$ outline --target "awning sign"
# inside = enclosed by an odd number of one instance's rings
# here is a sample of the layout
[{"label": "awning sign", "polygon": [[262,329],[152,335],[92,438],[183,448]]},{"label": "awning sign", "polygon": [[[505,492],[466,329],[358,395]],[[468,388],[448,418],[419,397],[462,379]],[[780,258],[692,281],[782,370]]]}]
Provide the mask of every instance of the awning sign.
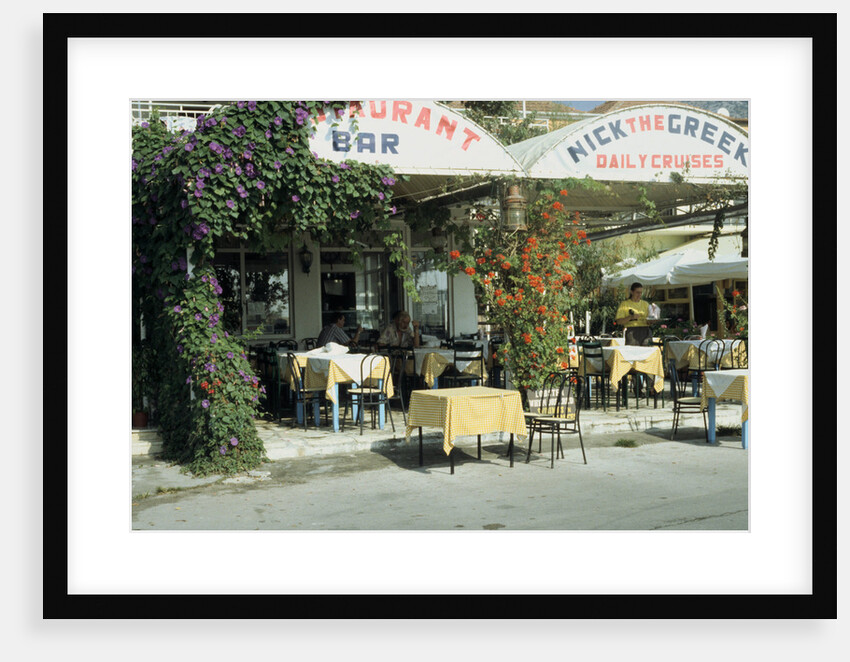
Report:
[{"label": "awning sign", "polygon": [[453,110],[434,101],[420,100],[373,100],[350,102],[347,110],[342,110],[335,116],[333,110],[329,108],[315,119],[316,130],[310,143],[319,157],[337,162],[348,160],[388,164],[398,173],[458,175],[495,172],[522,173],[522,168],[500,143],[480,127]]},{"label": "awning sign", "polygon": [[670,173],[686,174],[689,180],[705,180],[720,177],[734,179],[747,177],[750,161],[748,134],[727,118],[694,108],[662,103],[631,107],[575,123],[528,144],[519,143],[508,148],[534,177],[589,177],[603,181],[670,181]]}]

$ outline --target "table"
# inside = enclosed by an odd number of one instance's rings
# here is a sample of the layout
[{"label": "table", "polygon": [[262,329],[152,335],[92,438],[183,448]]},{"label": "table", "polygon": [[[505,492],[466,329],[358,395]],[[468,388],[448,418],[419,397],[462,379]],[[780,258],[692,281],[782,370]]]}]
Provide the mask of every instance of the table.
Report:
[{"label": "table", "polygon": [[[429,388],[437,389],[439,376],[443,374],[448,367],[454,363],[454,349],[424,348],[414,348],[414,369],[416,374],[421,374]],[[458,371],[479,376],[483,382],[487,379],[486,366],[479,371],[480,364],[471,362],[459,361],[455,367]],[[487,360],[485,348],[484,360]]]},{"label": "table", "polygon": [[481,457],[481,435],[493,432],[507,432],[511,435],[509,448],[510,462],[513,467],[513,440],[515,435],[521,440],[527,438],[528,434],[519,391],[512,391],[481,386],[473,386],[432,390],[416,390],[411,392],[405,438],[408,443],[413,428],[419,428],[419,462],[423,466],[422,439],[422,426],[443,428],[443,450],[450,457],[451,473],[455,473],[452,453],[456,436],[478,435],[478,459]]},{"label": "table", "polygon": [[[610,346],[601,348],[604,360],[609,369],[611,383],[617,383],[632,371],[653,376],[653,388],[656,393],[660,393],[664,386],[664,368],[660,348],[654,347],[623,345],[621,346]],[[601,369],[597,359],[583,359],[579,367],[579,375],[584,376],[588,364],[595,372]]]},{"label": "table", "polygon": [[703,409],[708,409],[708,440],[711,444],[716,442],[715,409],[717,400],[727,400],[740,401],[742,405],[742,445],[744,449],[748,448],[749,435],[748,424],[749,380],[749,369],[732,369],[721,371],[707,371],[703,373],[703,385],[701,397],[701,405]]},{"label": "table", "polygon": [[[327,398],[332,402],[334,432],[339,431],[339,407],[338,384],[343,383],[351,383],[357,386],[359,382],[361,362],[367,355],[355,353],[328,353],[312,350],[308,352],[293,353],[300,367],[304,368],[304,385],[307,389],[324,387]],[[378,363],[369,378],[376,381],[379,388],[383,385],[381,378],[387,358],[383,357],[382,361]],[[391,375],[388,375],[386,387],[387,397],[392,397],[394,393]],[[379,408],[379,428],[384,429],[384,407],[382,404]],[[289,382],[291,389],[294,385],[293,376],[288,373],[288,364],[286,364],[285,380]],[[319,424],[319,404],[317,399],[314,405],[314,413],[317,427]],[[304,412],[299,404],[296,414],[299,425],[303,421]],[[357,421],[358,409],[355,399],[352,405],[352,415]],[[286,352],[279,352],[279,360],[286,362]]]}]

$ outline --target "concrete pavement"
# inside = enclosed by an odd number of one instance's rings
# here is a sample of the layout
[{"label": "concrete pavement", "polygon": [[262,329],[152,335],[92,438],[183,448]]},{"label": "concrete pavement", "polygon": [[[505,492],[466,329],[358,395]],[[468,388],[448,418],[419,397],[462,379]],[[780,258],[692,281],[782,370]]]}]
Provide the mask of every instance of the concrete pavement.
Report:
[{"label": "concrete pavement", "polygon": [[[355,449],[345,450],[353,443],[325,430],[309,432],[314,450],[319,447],[325,452],[282,457],[264,465],[250,475],[198,479],[179,474],[179,470],[149,456],[133,457],[133,529],[278,529],[449,530],[470,529],[623,530],[684,529],[746,530],[748,525],[748,451],[742,448],[739,437],[722,436],[716,445],[705,444],[701,417],[686,417],[685,424],[700,424],[679,429],[676,441],[669,441],[670,425],[638,429],[585,425],[585,413],[581,414],[588,465],[583,463],[577,435],[563,437],[565,456],[550,470],[548,437],[539,455],[536,439],[530,464],[524,464],[526,446],[516,449],[514,468],[505,456],[508,435],[493,434],[484,436],[482,460],[476,460],[476,438],[458,439],[455,475],[451,475],[437,430],[426,435],[424,466],[418,467],[418,444],[375,431],[356,439]],[[733,411],[718,414],[718,424],[734,424]],[[637,444],[635,448],[617,447],[616,442],[627,439]]]}]

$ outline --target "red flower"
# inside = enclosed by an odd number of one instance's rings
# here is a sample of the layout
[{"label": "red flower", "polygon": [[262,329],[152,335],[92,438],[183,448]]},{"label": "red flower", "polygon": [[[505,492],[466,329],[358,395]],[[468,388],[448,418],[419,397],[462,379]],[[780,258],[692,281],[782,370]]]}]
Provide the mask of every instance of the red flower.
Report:
[{"label": "red flower", "polygon": [[492,281],[488,278],[484,278],[483,281],[484,285],[489,285],[491,282]]},{"label": "red flower", "polygon": [[476,273],[474,268],[472,267],[467,267],[464,271],[470,276],[474,275]]},{"label": "red flower", "polygon": [[499,289],[496,289],[494,292],[494,296],[497,297],[498,297],[502,294],[503,290]]},{"label": "red flower", "polygon": [[568,194],[568,192],[566,189],[562,189],[560,192],[560,195],[565,196],[569,195]]},{"label": "red flower", "polygon": [[486,258],[482,257],[481,257],[476,260],[476,261],[479,265],[484,263],[485,261],[486,263]]},{"label": "red flower", "polygon": [[546,306],[545,306],[542,305],[537,308],[538,313],[543,314],[545,313],[547,309]]},{"label": "red flower", "polygon": [[523,338],[526,344],[530,344],[532,341],[531,335],[528,333],[524,333],[523,336]]},{"label": "red flower", "polygon": [[589,245],[591,244],[591,240],[590,239],[586,239],[586,244]]},{"label": "red flower", "polygon": [[501,265],[502,269],[507,270],[508,270],[511,268],[511,264],[508,262],[503,262]]},{"label": "red flower", "polygon": [[577,235],[579,240],[580,239],[585,239],[586,237],[586,232],[583,230],[578,230]]},{"label": "red flower", "polygon": [[557,201],[552,204],[552,208],[558,210],[562,210],[563,208],[563,204],[558,201]]},{"label": "red flower", "polygon": [[485,250],[485,255],[489,257],[492,253],[492,250],[488,248],[488,249]]},{"label": "red flower", "polygon": [[569,368],[569,366],[567,362],[561,362],[561,368],[565,370]]},{"label": "red flower", "polygon": [[450,252],[450,256],[452,260],[459,258],[460,256],[460,252],[456,250],[454,250]]},{"label": "red flower", "polygon": [[514,298],[517,302],[522,301],[522,294],[517,293]]},{"label": "red flower", "polygon": [[498,298],[497,303],[500,306],[504,306],[506,302],[505,301],[504,299],[499,299]]},{"label": "red flower", "polygon": [[491,271],[489,273],[488,271],[488,276],[491,278],[495,277],[495,273]]},{"label": "red flower", "polygon": [[564,352],[563,347],[558,347],[557,346],[556,351],[558,354],[563,354]]},{"label": "red flower", "polygon": [[544,219],[549,219],[549,214],[545,212],[544,211],[542,215]]},{"label": "red flower", "polygon": [[568,231],[564,234],[565,238],[570,238],[572,236],[572,232]]},{"label": "red flower", "polygon": [[736,290],[733,290],[732,294],[735,298],[736,297],[740,296],[740,291]]}]

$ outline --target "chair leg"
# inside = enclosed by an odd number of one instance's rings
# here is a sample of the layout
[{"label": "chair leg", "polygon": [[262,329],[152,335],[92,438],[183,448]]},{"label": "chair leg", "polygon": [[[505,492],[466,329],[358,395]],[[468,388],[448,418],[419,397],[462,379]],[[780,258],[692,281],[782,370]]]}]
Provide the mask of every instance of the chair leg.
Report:
[{"label": "chair leg", "polygon": [[584,463],[584,464],[588,464],[587,463],[584,446],[583,444],[583,440],[580,428],[580,426],[577,422],[577,428],[579,436],[580,442]]},{"label": "chair leg", "polygon": [[477,459],[481,460],[481,434],[477,435],[477,444],[478,442],[477,451]]},{"label": "chair leg", "polygon": [[532,423],[532,427],[529,436],[529,445],[527,453],[526,462],[527,463],[529,463],[532,450],[533,440],[534,426]]},{"label": "chair leg", "polygon": [[555,442],[556,444],[554,428],[551,433],[550,454],[551,459],[550,464],[550,468],[554,468],[554,460]]},{"label": "chair leg", "polygon": [[674,406],[674,412],[673,427],[670,440],[674,440],[675,435],[676,431],[679,412],[678,407]]},{"label": "chair leg", "polygon": [[704,426],[706,441],[706,443],[709,443],[708,432],[706,414],[705,410],[704,412],[703,410]]}]

